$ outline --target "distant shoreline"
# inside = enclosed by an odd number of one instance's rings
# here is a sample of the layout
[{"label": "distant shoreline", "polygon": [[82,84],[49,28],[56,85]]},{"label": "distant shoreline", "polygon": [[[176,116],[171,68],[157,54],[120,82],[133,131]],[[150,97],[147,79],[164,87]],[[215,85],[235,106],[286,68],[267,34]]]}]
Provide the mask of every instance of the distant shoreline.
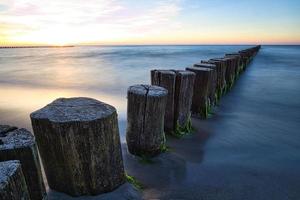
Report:
[{"label": "distant shoreline", "polygon": [[[80,47],[130,47],[149,46],[252,46],[257,44],[132,44],[116,45],[118,44],[110,45],[91,44],[87,44],[85,45],[75,45],[55,46],[48,45],[40,46],[0,46],[0,49],[5,49],[24,48],[61,48]],[[300,44],[265,44],[261,46],[300,46]]]},{"label": "distant shoreline", "polygon": [[72,45],[68,45],[64,46],[0,46],[0,49],[4,49],[17,48],[64,48],[75,47]]}]

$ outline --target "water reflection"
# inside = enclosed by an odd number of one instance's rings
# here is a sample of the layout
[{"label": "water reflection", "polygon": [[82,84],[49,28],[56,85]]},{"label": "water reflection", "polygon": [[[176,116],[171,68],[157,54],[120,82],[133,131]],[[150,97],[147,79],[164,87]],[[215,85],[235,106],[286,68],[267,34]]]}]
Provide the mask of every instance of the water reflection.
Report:
[{"label": "water reflection", "polygon": [[[29,118],[29,113],[46,105],[55,99],[61,97],[88,96],[108,103],[116,107],[118,111],[120,120],[125,120],[126,110],[126,91],[128,86],[139,83],[149,83],[150,79],[149,71],[154,67],[159,68],[170,68],[181,69],[195,62],[213,56],[219,56],[230,49],[233,51],[242,48],[238,46],[146,46],[98,47],[53,48],[45,49],[0,49],[0,122],[14,125],[31,129]],[[121,123],[121,130],[124,130],[124,125]]]},{"label": "water reflection", "polygon": [[114,106],[117,110],[119,115],[120,120],[125,119],[126,99],[121,97],[117,95],[101,92],[95,92],[79,90],[65,89],[42,88],[36,87],[22,87],[7,85],[2,84],[0,88],[0,93],[3,97],[0,98],[0,122],[4,124],[9,124],[27,128],[31,130],[29,115],[32,112],[43,107],[59,97],[75,97],[79,96],[88,97],[94,98],[110,104]]}]

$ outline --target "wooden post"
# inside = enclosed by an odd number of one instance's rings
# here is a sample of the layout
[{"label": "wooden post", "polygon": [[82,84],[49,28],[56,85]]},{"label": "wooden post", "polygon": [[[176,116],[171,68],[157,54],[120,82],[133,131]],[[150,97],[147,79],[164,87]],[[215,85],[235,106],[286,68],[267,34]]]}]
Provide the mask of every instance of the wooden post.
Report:
[{"label": "wooden post", "polygon": [[174,130],[176,123],[174,111],[175,109],[175,98],[174,100],[175,94],[175,93],[176,72],[175,72],[171,70],[151,70],[151,84],[154,85],[160,86],[168,90],[167,101],[167,102],[164,119],[164,129],[166,133],[172,133]]},{"label": "wooden post", "polygon": [[30,200],[29,194],[27,188],[24,177],[22,171],[20,162],[16,160],[10,160],[12,161],[0,162],[0,199],[3,200]]},{"label": "wooden post", "polygon": [[48,182],[50,188],[73,196],[88,195],[95,195],[111,191],[125,182],[125,176],[122,157],[117,117],[117,113],[114,107],[91,98],[77,97],[79,98],[60,98],[56,100],[39,110],[34,112],[30,115],[34,132],[44,166]]},{"label": "wooden post", "polygon": [[248,63],[248,58],[247,53],[243,52],[239,52],[239,54],[240,54],[243,65],[243,72],[246,68]]},{"label": "wooden post", "polygon": [[218,99],[217,89],[218,91],[217,85],[218,75],[217,68],[215,64],[203,63],[202,62],[200,63],[194,64],[194,67],[199,67],[213,69],[212,74],[212,78],[209,91],[210,104],[213,106],[214,105],[216,105],[219,98]]},{"label": "wooden post", "polygon": [[241,72],[242,71],[241,62],[241,56],[238,54],[225,54],[225,57],[228,58],[232,58],[235,66],[235,78],[237,78]]},{"label": "wooden post", "polygon": [[31,200],[40,200],[46,197],[46,192],[42,176],[41,168],[39,159],[38,152],[34,136],[30,132],[25,129],[20,129],[6,125],[0,125],[0,161],[15,160],[20,160],[28,189]]},{"label": "wooden post", "polygon": [[226,87],[225,91],[228,91],[233,86],[235,75],[235,70],[234,65],[231,58],[215,58],[211,60],[218,61],[224,61],[224,62],[226,65],[226,71],[225,75],[226,83]]},{"label": "wooden post", "polygon": [[168,98],[166,110],[165,121],[165,131],[168,133],[177,135],[178,134],[184,134],[176,132],[191,132],[191,118],[190,120],[191,113],[190,111],[192,102],[193,90],[195,75],[193,72],[181,70],[152,70],[151,75],[152,85],[157,85],[166,88],[168,91]]},{"label": "wooden post", "polygon": [[229,56],[228,57],[224,57],[225,60],[228,61],[229,66],[230,64],[231,70],[231,77],[232,83],[231,81],[231,85],[230,89],[232,87],[237,77],[238,67],[237,59],[235,57]]},{"label": "wooden post", "polygon": [[213,60],[203,61],[202,59],[201,63],[205,63],[212,64],[216,65],[218,75],[217,82],[217,99],[219,100],[225,90],[226,86],[226,62],[221,60]]},{"label": "wooden post", "polygon": [[194,92],[191,109],[194,116],[203,118],[207,118],[209,113],[210,108],[209,95],[209,88],[211,83],[213,73],[213,69],[198,67],[187,67],[186,70],[194,72],[196,74],[195,78],[194,87]]},{"label": "wooden post", "polygon": [[158,86],[144,85],[133,85],[128,88],[127,99],[128,97],[127,114],[127,130],[126,137],[129,153],[140,156],[155,156],[161,152],[162,148],[165,144],[164,123],[164,118],[167,100],[168,91],[164,88]]},{"label": "wooden post", "polygon": [[193,93],[195,76],[195,73],[194,73],[190,71],[176,70],[176,82],[175,87],[176,85],[175,96],[175,106],[174,110],[175,114],[174,120],[175,120],[175,131],[177,131],[176,129],[178,129],[184,132],[191,132],[191,109]]}]

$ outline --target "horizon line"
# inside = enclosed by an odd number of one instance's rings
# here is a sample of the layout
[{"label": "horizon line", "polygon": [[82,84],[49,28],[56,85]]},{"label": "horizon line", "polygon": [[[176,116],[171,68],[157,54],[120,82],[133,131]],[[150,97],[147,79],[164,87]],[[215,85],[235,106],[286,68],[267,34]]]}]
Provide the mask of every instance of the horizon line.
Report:
[{"label": "horizon line", "polygon": [[253,45],[270,46],[299,46],[300,44],[300,43],[292,44],[289,43],[285,44],[281,43],[275,44],[260,44],[256,43],[240,44],[232,44],[228,43],[230,44],[87,44],[67,45],[6,45],[0,46],[1,49],[18,48],[67,48],[74,47],[93,46],[249,46]]}]

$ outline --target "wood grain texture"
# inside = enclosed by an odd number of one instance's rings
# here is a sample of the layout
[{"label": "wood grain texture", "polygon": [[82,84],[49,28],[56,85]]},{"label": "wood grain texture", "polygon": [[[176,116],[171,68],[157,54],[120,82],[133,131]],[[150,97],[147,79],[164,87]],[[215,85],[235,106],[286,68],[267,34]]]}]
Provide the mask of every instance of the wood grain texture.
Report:
[{"label": "wood grain texture", "polygon": [[190,71],[177,70],[173,72],[177,73],[176,74],[175,92],[174,119],[174,125],[179,124],[180,127],[185,127],[189,120],[190,120],[191,114],[191,109],[193,94],[194,89],[195,73]]},{"label": "wood grain texture", "polygon": [[164,120],[164,129],[166,133],[171,133],[174,129],[176,120],[175,119],[175,112],[174,114],[175,102],[174,100],[175,92],[176,72],[175,72],[171,70],[151,70],[151,84],[154,85],[160,86],[168,90],[167,101]]},{"label": "wood grain texture", "polygon": [[197,117],[206,118],[208,117],[208,113],[210,106],[209,95],[209,91],[213,73],[213,69],[198,67],[187,67],[186,70],[194,72],[196,76],[195,75],[194,88],[194,93],[192,101],[192,106],[191,108],[193,116]]},{"label": "wood grain texture", "polygon": [[25,129],[19,129],[15,127],[11,127],[7,125],[0,125],[0,161],[15,160],[20,160],[28,189],[30,196],[31,200],[39,200],[45,198],[46,194],[45,186],[43,181],[40,163],[36,142],[34,136],[30,132]]},{"label": "wood grain texture", "polygon": [[29,192],[28,192],[21,166],[20,162],[16,160],[10,160],[12,161],[0,162],[0,199],[3,200],[30,200]]},{"label": "wood grain texture", "polygon": [[237,67],[236,76],[238,76],[243,70],[243,64],[241,55],[238,53],[228,53],[230,54],[225,54],[225,57],[231,57],[235,58]]},{"label": "wood grain texture", "polygon": [[175,130],[181,127],[183,128],[190,121],[191,111],[192,98],[193,94],[193,87],[195,76],[193,72],[181,70],[175,70],[169,69],[171,70],[152,70],[151,75],[152,85],[157,85],[166,88],[168,91],[168,97],[165,118],[165,131],[170,134],[174,134]]},{"label": "wood grain texture", "polygon": [[165,145],[164,122],[164,118],[167,100],[168,91],[164,88],[158,86],[144,85],[133,85],[128,88],[127,99],[128,97],[127,112],[127,126],[126,137],[129,153],[140,156],[155,156],[161,152],[161,147]]},{"label": "wood grain texture", "polygon": [[226,86],[225,91],[228,91],[233,85],[235,77],[235,67],[231,58],[214,58],[211,60],[218,61],[223,61],[225,63],[226,67],[225,78],[226,82]]},{"label": "wood grain texture", "polygon": [[51,189],[66,193],[73,196],[88,195],[95,195],[111,191],[125,182],[125,176],[120,141],[116,109],[109,105],[91,98],[77,97],[79,98],[60,98],[43,108],[34,112],[30,115],[35,136],[39,147],[49,186]]},{"label": "wood grain texture", "polygon": [[217,90],[218,98],[220,99],[226,87],[226,62],[221,60],[211,60],[203,61],[203,60],[200,62],[205,63],[212,64],[216,65],[217,69],[218,76],[217,79]]},{"label": "wood grain texture", "polygon": [[209,91],[210,104],[212,105],[216,105],[218,100],[218,93],[217,95],[218,87],[217,88],[218,75],[217,68],[215,64],[205,63],[201,63],[203,62],[194,64],[194,67],[199,67],[212,69],[212,78],[210,86]]}]

